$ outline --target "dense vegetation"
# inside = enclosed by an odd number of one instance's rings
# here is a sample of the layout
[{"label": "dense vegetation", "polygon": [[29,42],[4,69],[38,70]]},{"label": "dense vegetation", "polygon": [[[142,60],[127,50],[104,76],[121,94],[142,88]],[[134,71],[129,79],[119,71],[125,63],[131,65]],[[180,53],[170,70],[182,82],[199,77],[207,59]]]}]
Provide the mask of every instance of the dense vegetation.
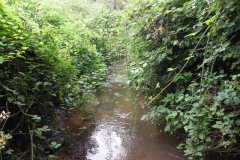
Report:
[{"label": "dense vegetation", "polygon": [[[88,13],[79,8],[74,8],[73,6],[66,1],[50,1],[52,2],[44,1],[29,0],[25,2],[21,1],[6,1],[0,0],[0,85],[1,129],[0,146],[2,159],[18,159],[29,153],[34,154],[35,159],[47,153],[44,148],[49,143],[51,147],[56,148],[60,145],[50,140],[48,133],[51,129],[51,125],[56,123],[60,114],[67,108],[73,108],[84,104],[92,99],[94,88],[100,85],[107,75],[107,68],[103,61],[105,60],[98,51],[92,41],[95,39],[91,31],[86,28],[81,18],[87,17]],[[77,14],[78,12],[83,14]]]},{"label": "dense vegetation", "polygon": [[75,0],[69,2],[65,0],[49,2],[45,0],[40,1],[32,0],[25,2],[17,0],[0,1],[0,96],[1,112],[0,116],[1,128],[0,146],[2,157],[12,159],[20,158],[29,153],[38,157],[48,155],[44,149],[44,143],[39,143],[41,139],[55,148],[60,146],[48,138],[53,117],[58,117],[65,109],[82,105],[91,100],[94,89],[102,83],[107,75],[107,64],[121,57],[126,57],[128,65],[129,84],[137,90],[143,90],[148,100],[149,113],[141,118],[156,126],[165,121],[166,126],[164,131],[181,137],[182,142],[178,147],[190,159],[204,159],[207,154],[213,152],[219,155],[239,159],[240,149],[240,80],[240,53],[240,45],[239,41],[240,31],[240,3],[236,0],[140,0],[135,2],[118,0],[110,1],[87,0],[82,2]]},{"label": "dense vegetation", "polygon": [[235,0],[204,0],[200,1],[192,0],[151,0],[147,1],[141,1],[130,7],[122,16],[125,18],[121,25],[125,27],[125,35],[129,35],[125,40],[128,44],[126,52],[129,63],[129,77],[134,88],[139,89],[143,89],[146,93],[149,101],[148,105],[151,111],[141,118],[155,125],[165,122],[166,124],[164,131],[173,134],[180,134],[183,141],[178,147],[191,159],[198,157],[204,159],[207,153],[214,152],[220,155],[238,158],[240,149],[240,93],[239,70],[240,56],[239,52],[240,46],[239,40],[240,32],[239,21],[240,23],[240,2]]}]

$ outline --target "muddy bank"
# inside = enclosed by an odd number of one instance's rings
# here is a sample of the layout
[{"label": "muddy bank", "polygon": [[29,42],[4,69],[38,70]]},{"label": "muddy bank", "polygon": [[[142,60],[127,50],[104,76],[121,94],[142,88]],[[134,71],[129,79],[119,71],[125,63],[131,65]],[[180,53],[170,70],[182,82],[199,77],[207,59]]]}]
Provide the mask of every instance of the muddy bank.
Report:
[{"label": "muddy bank", "polygon": [[86,160],[87,153],[87,149],[89,145],[86,142],[87,135],[88,135],[90,131],[94,126],[93,122],[92,124],[92,118],[93,120],[92,114],[87,114],[79,108],[75,109],[68,112],[66,117],[62,120],[62,125],[66,130],[67,131],[58,138],[64,138],[64,141],[59,149],[53,154],[58,158],[52,158],[55,160]]}]

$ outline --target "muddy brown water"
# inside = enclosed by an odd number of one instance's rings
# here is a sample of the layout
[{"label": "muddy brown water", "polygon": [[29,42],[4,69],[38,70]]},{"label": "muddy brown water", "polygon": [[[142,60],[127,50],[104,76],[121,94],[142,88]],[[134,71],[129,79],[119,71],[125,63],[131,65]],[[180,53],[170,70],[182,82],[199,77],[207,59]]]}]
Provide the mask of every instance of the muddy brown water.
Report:
[{"label": "muddy brown water", "polygon": [[63,152],[60,153],[58,159],[75,160],[183,160],[187,159],[182,152],[178,151],[176,147],[180,141],[159,131],[165,127],[163,126],[158,127],[150,125],[140,120],[143,114],[147,113],[147,108],[142,107],[146,102],[144,98],[144,95],[133,90],[126,84],[127,80],[126,76],[120,71],[125,67],[124,62],[113,65],[110,69],[112,72],[108,80],[109,83],[104,87],[102,87],[97,91],[95,101],[86,108],[96,113],[92,117],[92,119],[85,118],[79,109],[76,109],[70,113],[69,118],[64,121],[64,124],[70,128],[70,132],[67,136],[67,144]]}]

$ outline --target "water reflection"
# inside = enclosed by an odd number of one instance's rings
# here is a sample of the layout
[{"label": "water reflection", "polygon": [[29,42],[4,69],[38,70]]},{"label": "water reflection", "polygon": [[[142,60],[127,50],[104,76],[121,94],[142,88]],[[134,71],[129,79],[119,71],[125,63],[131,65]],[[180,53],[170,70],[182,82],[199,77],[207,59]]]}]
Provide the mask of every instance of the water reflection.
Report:
[{"label": "water reflection", "polygon": [[[97,94],[97,98],[100,104],[96,106],[98,110],[96,115],[95,120],[96,127],[92,134],[88,139],[89,143],[94,143],[93,145],[94,147],[88,149],[87,159],[94,160],[169,160],[184,159],[181,153],[174,149],[177,144],[172,137],[168,137],[167,135],[163,134],[159,134],[159,129],[152,126],[146,124],[140,120],[142,115],[147,112],[146,109],[142,109],[141,106],[144,102],[144,99],[142,95],[135,92],[129,88],[126,84],[118,83],[111,83],[111,85],[100,89]],[[150,136],[154,134],[158,136]]]},{"label": "water reflection", "polygon": [[[68,145],[70,144],[66,149],[65,155],[60,154],[63,160],[144,160],[179,160],[186,159],[181,152],[177,151],[176,147],[178,143],[174,138],[162,133],[159,133],[159,127],[148,125],[140,120],[142,115],[147,113],[147,108],[143,109],[142,106],[145,102],[143,95],[134,91],[126,84],[127,80],[125,74],[119,71],[126,66],[124,62],[115,65],[110,68],[112,72],[109,77],[107,86],[100,88],[97,92],[95,102],[87,107],[90,110],[96,112],[93,122],[84,121],[80,120],[83,116],[79,110],[75,110],[64,123],[72,129],[69,135]],[[87,133],[87,137],[82,138],[83,133]],[[80,135],[79,137],[75,135]]]}]

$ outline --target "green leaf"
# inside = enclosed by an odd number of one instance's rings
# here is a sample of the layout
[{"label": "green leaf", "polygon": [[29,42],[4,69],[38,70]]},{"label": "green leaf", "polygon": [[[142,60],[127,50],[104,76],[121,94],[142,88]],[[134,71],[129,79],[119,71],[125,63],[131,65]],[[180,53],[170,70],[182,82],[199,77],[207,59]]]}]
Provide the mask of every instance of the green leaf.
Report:
[{"label": "green leaf", "polygon": [[198,33],[195,32],[193,33],[191,33],[185,36],[184,38],[192,36],[194,36]]},{"label": "green leaf", "polygon": [[18,99],[22,102],[25,102],[25,97],[22,95],[18,95]]},{"label": "green leaf", "polygon": [[50,143],[52,144],[50,145],[54,145],[58,144],[54,141]]},{"label": "green leaf", "polygon": [[194,57],[195,56],[190,56],[186,58],[184,59],[187,60],[188,60]]},{"label": "green leaf", "polygon": [[168,124],[164,129],[165,133],[166,132],[170,130],[170,126]]},{"label": "green leaf", "polygon": [[18,93],[14,90],[11,90],[11,89],[5,86],[3,86],[6,90],[12,92],[13,94],[17,94]]},{"label": "green leaf", "polygon": [[170,72],[175,70],[177,68],[169,68],[166,70]]},{"label": "green leaf", "polygon": [[10,140],[8,139],[12,139],[12,135],[8,134],[9,135],[5,135],[5,139]]},{"label": "green leaf", "polygon": [[36,85],[37,86],[43,83],[41,82],[37,82]]},{"label": "green leaf", "polygon": [[174,41],[173,45],[177,45],[178,41],[179,40],[174,40]]},{"label": "green leaf", "polygon": [[42,135],[42,131],[38,129],[33,130],[34,132],[35,133],[37,134],[35,135],[39,135],[37,136]]},{"label": "green leaf", "polygon": [[0,63],[1,65],[4,61],[4,59],[1,55],[0,57]]},{"label": "green leaf", "polygon": [[235,122],[236,125],[239,126],[240,126],[240,119],[237,119]]},{"label": "green leaf", "polygon": [[188,123],[189,119],[185,118],[184,121],[181,122],[185,125]]},{"label": "green leaf", "polygon": [[160,113],[167,113],[168,109],[162,105],[157,107],[157,111]]},{"label": "green leaf", "polygon": [[51,85],[51,83],[45,82],[43,84],[44,86],[49,85]]},{"label": "green leaf", "polygon": [[7,98],[7,99],[10,104],[14,99],[10,97]]},{"label": "green leaf", "polygon": [[170,10],[166,10],[164,13],[164,15],[166,15],[170,13],[172,11]]},{"label": "green leaf", "polygon": [[214,16],[204,22],[205,24],[209,26],[213,26],[214,25],[215,17],[217,16]]},{"label": "green leaf", "polygon": [[9,155],[11,155],[14,151],[15,150],[9,149],[5,152],[5,153]]},{"label": "green leaf", "polygon": [[199,132],[198,134],[198,138],[203,139],[204,139],[204,135],[203,132]]},{"label": "green leaf", "polygon": [[235,105],[239,105],[240,103],[240,99],[238,97],[234,97],[233,100]]},{"label": "green leaf", "polygon": [[232,22],[228,24],[228,27],[231,27],[235,25],[235,22]]},{"label": "green leaf", "polygon": [[53,141],[53,143],[52,141],[50,146],[56,149],[60,147],[61,145],[62,144],[58,144],[58,143]]},{"label": "green leaf", "polygon": [[197,151],[202,151],[203,147],[202,145],[201,145],[197,147]]},{"label": "green leaf", "polygon": [[145,121],[147,119],[147,115],[144,115],[141,117],[141,121]]},{"label": "green leaf", "polygon": [[52,130],[47,127],[49,126],[44,125],[46,126],[44,126],[40,129],[44,132],[46,132]]},{"label": "green leaf", "polygon": [[178,113],[179,112],[174,111],[168,116],[176,117]]},{"label": "green leaf", "polygon": [[27,50],[29,48],[27,47],[22,47],[23,50]]},{"label": "green leaf", "polygon": [[144,63],[143,66],[143,68],[147,66],[147,63]]},{"label": "green leaf", "polygon": [[40,117],[36,115],[27,115],[33,118],[30,118],[36,121],[36,122],[40,122],[41,121],[41,117]]},{"label": "green leaf", "polygon": [[160,88],[159,82],[157,83],[155,88]]},{"label": "green leaf", "polygon": [[202,156],[202,153],[200,152],[198,152],[194,155],[198,156]]},{"label": "green leaf", "polygon": [[48,155],[49,158],[58,158],[56,156],[52,155]]},{"label": "green leaf", "polygon": [[232,80],[236,80],[237,76],[238,75],[233,75],[232,78]]}]

